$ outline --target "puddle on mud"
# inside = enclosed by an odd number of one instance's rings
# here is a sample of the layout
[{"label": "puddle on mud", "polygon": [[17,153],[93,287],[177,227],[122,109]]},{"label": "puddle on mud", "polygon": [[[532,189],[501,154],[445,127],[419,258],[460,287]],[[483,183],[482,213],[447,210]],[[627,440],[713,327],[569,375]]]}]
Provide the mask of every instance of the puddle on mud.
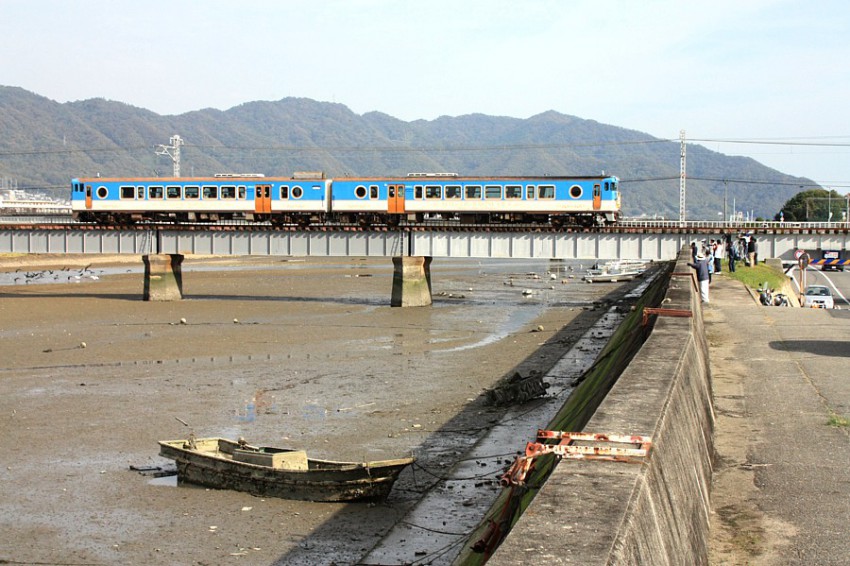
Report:
[{"label": "puddle on mud", "polygon": [[148,481],[148,485],[154,486],[177,487],[178,483],[177,479],[178,477],[176,473],[171,474],[153,478]]}]

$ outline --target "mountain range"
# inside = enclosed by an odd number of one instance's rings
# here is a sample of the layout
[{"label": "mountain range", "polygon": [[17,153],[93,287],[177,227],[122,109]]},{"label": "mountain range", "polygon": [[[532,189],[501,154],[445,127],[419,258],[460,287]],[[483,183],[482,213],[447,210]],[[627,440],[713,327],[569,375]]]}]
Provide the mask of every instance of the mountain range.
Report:
[{"label": "mountain range", "polygon": [[[624,215],[673,218],[679,217],[681,148],[678,140],[660,139],[640,132],[550,111],[525,119],[477,114],[406,122],[376,111],[358,115],[344,105],[301,98],[248,102],[226,110],[204,109],[177,115],[162,115],[123,103],[100,98],[60,103],[18,87],[0,86],[0,178],[14,179],[20,188],[37,189],[61,197],[74,177],[172,176],[172,158],[155,152],[160,144],[169,146],[171,135],[181,136],[181,176],[204,176],[219,173],[262,173],[268,176],[290,176],[297,171],[323,171],[328,177],[402,175],[412,172],[455,172],[462,175],[529,175],[576,176],[612,174],[620,178]],[[753,211],[756,216],[771,217],[804,186],[817,186],[811,179],[789,176],[749,158],[728,156],[695,144],[687,144],[687,218],[719,220],[724,211]]]}]

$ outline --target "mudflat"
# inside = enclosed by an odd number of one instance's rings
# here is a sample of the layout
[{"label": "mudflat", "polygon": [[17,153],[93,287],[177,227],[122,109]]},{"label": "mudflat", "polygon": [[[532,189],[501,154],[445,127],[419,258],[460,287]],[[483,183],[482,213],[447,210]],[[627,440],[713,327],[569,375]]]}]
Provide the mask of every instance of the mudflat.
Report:
[{"label": "mudflat", "polygon": [[[462,457],[465,444],[440,431],[483,431],[501,410],[486,405],[483,393],[509,375],[549,369],[621,293],[625,285],[588,285],[559,265],[554,275],[546,261],[525,264],[436,261],[432,264],[433,306],[414,308],[390,308],[392,265],[389,259],[335,258],[298,260],[294,258],[188,259],[184,264],[184,301],[144,303],[140,258],[50,257],[0,257],[0,273],[18,285],[0,285],[0,493],[0,560],[12,563],[113,564],[341,564],[357,562],[431,486],[431,476]],[[157,440],[185,438],[192,431],[198,436],[244,437],[251,443],[304,449],[317,458],[365,461],[416,455],[418,467],[405,471],[387,501],[377,504],[304,503],[180,485],[169,478],[153,478],[130,468],[167,468],[173,463],[158,456]]]}]

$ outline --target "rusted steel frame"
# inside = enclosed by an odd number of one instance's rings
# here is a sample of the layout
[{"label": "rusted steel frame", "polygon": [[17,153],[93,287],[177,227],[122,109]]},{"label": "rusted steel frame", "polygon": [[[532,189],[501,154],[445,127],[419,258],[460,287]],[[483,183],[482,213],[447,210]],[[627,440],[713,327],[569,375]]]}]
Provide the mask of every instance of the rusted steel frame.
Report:
[{"label": "rusted steel frame", "polygon": [[504,487],[520,485],[524,483],[525,478],[533,465],[534,457],[522,456],[518,456],[513,463],[500,478],[500,485]]},{"label": "rusted steel frame", "polygon": [[[540,430],[538,432],[538,440],[559,440],[559,444],[544,444],[540,442],[528,442],[524,456],[519,456],[511,466],[500,478],[500,483],[503,487],[522,485],[533,465],[536,458],[548,454],[553,454],[561,458],[611,461],[626,463],[639,462],[648,455],[652,445],[651,437],[636,435],[622,435],[598,433],[580,433],[557,431]],[[570,444],[575,441],[592,442],[607,442],[636,445],[630,448],[611,446],[589,446]]]},{"label": "rusted steel frame", "polygon": [[649,320],[649,316],[653,315],[690,318],[694,317],[692,311],[683,309],[673,309],[661,308],[645,307],[643,310],[642,325],[646,326]]},{"label": "rusted steel frame", "polygon": [[569,432],[559,431],[555,431],[539,429],[537,433],[537,437],[539,441],[550,439],[566,440],[571,441],[579,440],[584,441],[609,442],[635,444],[651,444],[651,438],[639,435],[624,435],[600,433]]},{"label": "rusted steel frame", "polygon": [[613,459],[619,457],[638,457],[642,458],[648,456],[649,447],[633,448],[624,448],[612,446],[589,446],[565,444],[549,445],[538,443],[528,443],[526,450],[526,457],[531,458],[547,454],[555,454],[563,458],[574,459]]}]

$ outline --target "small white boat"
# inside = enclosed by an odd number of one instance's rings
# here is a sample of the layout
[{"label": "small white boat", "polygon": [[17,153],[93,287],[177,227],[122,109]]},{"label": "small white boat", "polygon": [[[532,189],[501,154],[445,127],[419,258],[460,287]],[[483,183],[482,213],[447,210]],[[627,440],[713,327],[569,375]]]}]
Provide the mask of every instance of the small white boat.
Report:
[{"label": "small white boat", "polygon": [[619,260],[607,262],[601,267],[597,266],[587,270],[586,274],[583,278],[587,283],[602,282],[616,282],[629,281],[643,274],[647,267],[646,262],[631,260]]}]

